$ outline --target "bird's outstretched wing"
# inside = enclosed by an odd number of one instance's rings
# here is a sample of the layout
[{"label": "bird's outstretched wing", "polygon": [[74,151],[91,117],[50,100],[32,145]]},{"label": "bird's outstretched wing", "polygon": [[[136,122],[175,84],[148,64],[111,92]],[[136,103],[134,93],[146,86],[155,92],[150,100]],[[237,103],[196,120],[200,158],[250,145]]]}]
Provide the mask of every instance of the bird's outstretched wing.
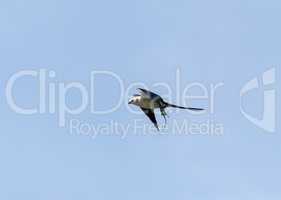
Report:
[{"label": "bird's outstretched wing", "polygon": [[157,129],[159,132],[159,129],[155,115],[154,111],[151,109],[140,108],[142,109],[142,110],[149,118]]},{"label": "bird's outstretched wing", "polygon": [[142,96],[149,99],[156,101],[160,99],[162,99],[159,95],[145,89],[139,88],[138,88],[141,92],[141,96]]}]

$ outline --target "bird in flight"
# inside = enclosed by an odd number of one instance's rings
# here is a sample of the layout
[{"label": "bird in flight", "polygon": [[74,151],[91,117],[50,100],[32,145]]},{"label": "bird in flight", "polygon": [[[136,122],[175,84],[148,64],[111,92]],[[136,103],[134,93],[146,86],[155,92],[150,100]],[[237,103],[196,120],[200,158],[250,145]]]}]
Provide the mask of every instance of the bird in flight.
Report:
[{"label": "bird in flight", "polygon": [[161,114],[164,118],[166,124],[166,118],[167,114],[165,110],[166,108],[170,107],[182,109],[186,109],[196,111],[201,111],[205,109],[189,107],[184,107],[171,104],[164,101],[162,97],[150,91],[141,88],[137,88],[140,90],[140,94],[133,95],[133,97],[129,100],[128,104],[132,104],[141,108],[141,109],[147,116],[151,121],[157,129],[159,132],[159,129],[157,121],[155,116],[154,109],[160,109]]}]

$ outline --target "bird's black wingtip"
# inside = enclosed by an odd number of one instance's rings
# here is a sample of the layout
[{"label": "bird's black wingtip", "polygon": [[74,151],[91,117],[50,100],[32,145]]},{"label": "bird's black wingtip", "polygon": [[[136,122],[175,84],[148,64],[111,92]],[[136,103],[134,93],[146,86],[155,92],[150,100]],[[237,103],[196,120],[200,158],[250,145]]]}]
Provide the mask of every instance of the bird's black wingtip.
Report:
[{"label": "bird's black wingtip", "polygon": [[158,124],[154,124],[154,125],[158,132],[159,130],[160,132],[159,126],[158,128]]}]

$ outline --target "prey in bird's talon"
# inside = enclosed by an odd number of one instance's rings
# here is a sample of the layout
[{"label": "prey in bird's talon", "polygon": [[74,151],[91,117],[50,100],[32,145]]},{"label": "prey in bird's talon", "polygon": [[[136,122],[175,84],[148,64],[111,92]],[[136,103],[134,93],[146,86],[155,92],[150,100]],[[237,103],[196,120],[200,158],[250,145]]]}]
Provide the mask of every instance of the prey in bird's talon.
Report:
[{"label": "prey in bird's talon", "polygon": [[140,88],[139,87],[140,93],[135,95],[130,99],[128,104],[132,104],[137,106],[141,108],[144,113],[146,114],[157,129],[159,132],[159,129],[157,121],[155,116],[154,109],[160,109],[161,114],[164,118],[165,122],[165,126],[167,122],[166,116],[168,116],[165,110],[166,108],[170,107],[182,109],[186,109],[196,111],[200,111],[205,110],[200,108],[185,107],[174,105],[166,102],[158,95],[150,91]]}]

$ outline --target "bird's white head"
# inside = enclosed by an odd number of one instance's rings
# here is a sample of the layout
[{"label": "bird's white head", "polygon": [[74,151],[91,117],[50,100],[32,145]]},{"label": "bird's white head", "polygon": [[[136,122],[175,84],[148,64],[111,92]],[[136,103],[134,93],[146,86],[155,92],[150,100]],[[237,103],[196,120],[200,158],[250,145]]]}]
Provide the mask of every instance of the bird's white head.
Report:
[{"label": "bird's white head", "polygon": [[140,96],[141,95],[134,95],[134,96],[130,98],[128,104],[138,105],[138,100]]}]

